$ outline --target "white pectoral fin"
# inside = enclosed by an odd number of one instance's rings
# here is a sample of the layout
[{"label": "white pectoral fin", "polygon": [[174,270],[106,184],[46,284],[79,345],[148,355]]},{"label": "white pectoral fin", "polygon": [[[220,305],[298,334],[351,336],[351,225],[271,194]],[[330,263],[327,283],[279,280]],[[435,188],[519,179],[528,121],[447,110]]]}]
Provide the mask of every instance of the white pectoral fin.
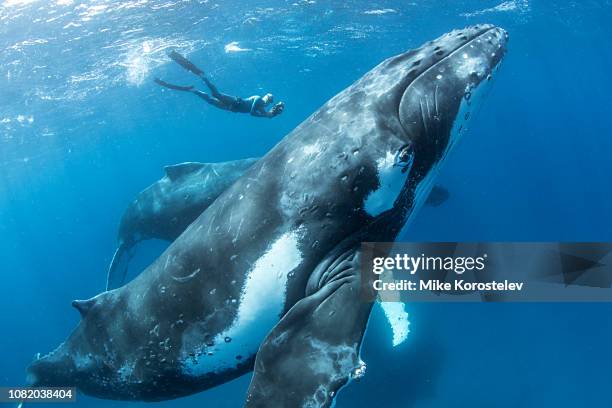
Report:
[{"label": "white pectoral fin", "polygon": [[269,334],[261,345],[256,358],[253,378],[250,385],[245,406],[250,408],[274,406],[278,408],[310,406],[317,407],[330,407],[338,390],[349,381],[352,376],[360,375],[365,370],[358,354],[372,304],[361,300],[360,291],[359,250],[353,250],[339,262],[332,262],[325,267],[323,282],[309,295],[297,302],[285,315]]},{"label": "white pectoral fin", "polygon": [[392,341],[393,347],[401,345],[407,338],[410,331],[409,326],[410,325],[408,312],[406,312],[405,303],[398,300],[399,301],[378,301],[384,313],[393,335]]}]

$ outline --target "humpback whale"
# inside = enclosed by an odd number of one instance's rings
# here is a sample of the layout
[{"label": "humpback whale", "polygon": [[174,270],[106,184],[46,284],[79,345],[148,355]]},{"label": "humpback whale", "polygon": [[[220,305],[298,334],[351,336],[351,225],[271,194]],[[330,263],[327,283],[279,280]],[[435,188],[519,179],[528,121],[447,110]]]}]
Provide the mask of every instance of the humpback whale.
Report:
[{"label": "humpback whale", "polygon": [[150,239],[173,241],[226,189],[238,179],[258,159],[250,158],[220,163],[185,162],[164,167],[165,176],[140,192],[127,208],[121,218],[117,237],[118,245],[109,267],[107,281],[107,290],[121,286],[124,282],[132,249],[140,241]]},{"label": "humpback whale", "polygon": [[426,199],[441,165],[466,129],[466,123],[504,55],[508,36],[505,30],[486,24],[453,31],[419,48],[385,60],[324,105],[294,129],[215,200],[147,269],[125,286],[72,304],[83,316],[75,330],[56,350],[33,362],[28,369],[28,382],[36,386],[71,385],[92,396],[113,399],[157,401],[193,394],[227,381],[253,369],[254,373],[245,400],[245,407],[330,407],[340,388],[365,371],[359,352],[372,304],[361,299],[361,286],[370,278],[360,273],[361,241],[394,241],[403,225],[411,220]]},{"label": "humpback whale", "polygon": [[[106,291],[123,285],[127,274],[128,264],[133,254],[132,249],[138,242],[149,239],[158,239],[172,242],[228,187],[242,175],[257,159],[253,158],[227,162],[211,163],[187,162],[164,167],[165,176],[140,192],[123,213],[119,227],[117,240],[118,245],[108,270]],[[435,185],[425,204],[431,206],[439,206],[448,199],[449,193],[444,187]]]}]

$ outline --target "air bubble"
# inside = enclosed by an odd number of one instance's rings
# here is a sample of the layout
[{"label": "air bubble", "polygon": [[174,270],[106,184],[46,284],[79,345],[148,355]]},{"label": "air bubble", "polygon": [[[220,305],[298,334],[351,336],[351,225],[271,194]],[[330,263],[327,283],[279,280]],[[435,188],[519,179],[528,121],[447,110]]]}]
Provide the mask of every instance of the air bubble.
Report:
[{"label": "air bubble", "polygon": [[366,371],[366,364],[362,361],[360,361],[358,366],[353,370],[352,374],[352,378],[356,380],[360,379],[365,375]]},{"label": "air bubble", "polygon": [[228,343],[232,341],[231,337],[227,336],[229,337],[225,337],[224,340],[227,344]]}]

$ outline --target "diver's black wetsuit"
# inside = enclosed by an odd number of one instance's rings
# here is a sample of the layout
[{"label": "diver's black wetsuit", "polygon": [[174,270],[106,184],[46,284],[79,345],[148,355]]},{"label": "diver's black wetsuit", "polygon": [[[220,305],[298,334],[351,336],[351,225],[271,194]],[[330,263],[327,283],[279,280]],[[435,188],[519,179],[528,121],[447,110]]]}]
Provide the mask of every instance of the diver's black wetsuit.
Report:
[{"label": "diver's black wetsuit", "polygon": [[245,99],[221,93],[213,83],[209,81],[204,72],[184,57],[173,50],[168,56],[184,68],[201,78],[211,91],[210,95],[191,86],[181,86],[168,83],[158,78],[154,79],[156,83],[167,88],[181,91],[185,91],[193,93],[215,107],[233,112],[244,113],[249,113],[254,116],[265,117],[274,117],[282,112],[284,105],[282,102],[275,105],[268,111],[265,109],[270,102],[266,102],[261,96],[252,96]]}]

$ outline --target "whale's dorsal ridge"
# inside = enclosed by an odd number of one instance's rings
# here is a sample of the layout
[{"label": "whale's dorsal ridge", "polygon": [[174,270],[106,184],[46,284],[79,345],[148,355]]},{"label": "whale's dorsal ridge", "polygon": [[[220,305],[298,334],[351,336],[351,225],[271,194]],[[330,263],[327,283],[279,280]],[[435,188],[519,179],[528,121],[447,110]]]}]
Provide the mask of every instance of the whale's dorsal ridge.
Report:
[{"label": "whale's dorsal ridge", "polygon": [[204,163],[196,162],[184,162],[179,164],[164,166],[164,171],[167,177],[172,180],[175,180],[185,175],[192,173],[201,169],[206,165]]}]

